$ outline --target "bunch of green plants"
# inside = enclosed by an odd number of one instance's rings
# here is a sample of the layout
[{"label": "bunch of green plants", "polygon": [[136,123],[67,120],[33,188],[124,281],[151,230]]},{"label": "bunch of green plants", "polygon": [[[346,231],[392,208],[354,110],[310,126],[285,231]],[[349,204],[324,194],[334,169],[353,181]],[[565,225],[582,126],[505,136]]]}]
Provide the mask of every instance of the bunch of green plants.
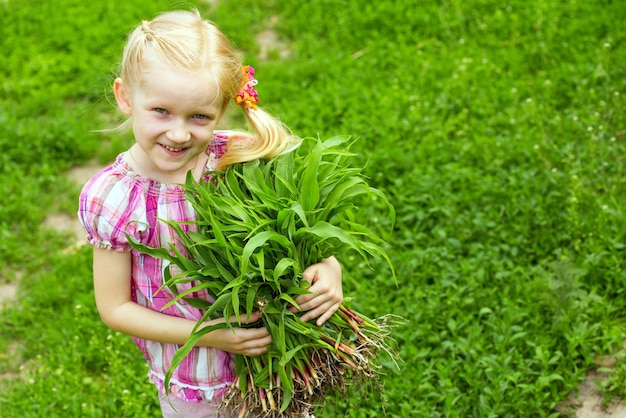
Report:
[{"label": "bunch of green plants", "polygon": [[[394,210],[382,192],[369,186],[358,167],[351,165],[350,141],[349,137],[334,137],[324,141],[308,139],[296,149],[269,160],[257,160],[232,165],[223,172],[213,172],[212,181],[198,183],[189,174],[185,187],[189,199],[197,214],[196,221],[181,223],[169,221],[182,245],[170,244],[170,249],[148,247],[130,239],[135,249],[165,260],[179,268],[177,275],[167,269],[165,285],[178,294],[168,305],[184,302],[202,310],[203,314],[185,345],[175,355],[165,380],[166,388],[173,371],[184,359],[202,336],[214,330],[243,325],[257,309],[261,314],[260,323],[270,331],[273,341],[268,353],[259,357],[235,355],[237,380],[225,397],[222,407],[246,416],[303,416],[312,405],[322,402],[329,392],[344,392],[348,380],[364,383],[377,378],[381,353],[396,361],[394,342],[390,336],[391,328],[401,319],[392,315],[371,319],[342,305],[323,326],[301,320],[293,308],[299,309],[294,297],[310,292],[302,275],[304,268],[336,254],[356,253],[367,263],[370,258],[386,260],[393,276],[393,266],[383,246],[385,242],[358,217],[359,207],[375,200],[386,204],[393,225]],[[206,326],[207,319],[234,317],[238,321]],[[198,297],[198,291],[206,291],[209,300]],[[190,284],[185,291],[179,291],[177,285]]]}]

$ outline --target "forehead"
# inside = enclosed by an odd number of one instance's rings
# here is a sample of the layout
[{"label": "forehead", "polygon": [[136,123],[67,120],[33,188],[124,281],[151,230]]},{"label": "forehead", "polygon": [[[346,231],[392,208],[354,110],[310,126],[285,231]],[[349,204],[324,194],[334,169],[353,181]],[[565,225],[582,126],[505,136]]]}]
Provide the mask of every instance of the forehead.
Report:
[{"label": "forehead", "polygon": [[138,89],[143,97],[155,100],[168,101],[177,101],[182,102],[191,106],[209,106],[220,107],[223,102],[218,84],[216,80],[208,74],[197,71],[186,71],[174,69],[164,65],[156,64],[152,64],[143,71]]}]

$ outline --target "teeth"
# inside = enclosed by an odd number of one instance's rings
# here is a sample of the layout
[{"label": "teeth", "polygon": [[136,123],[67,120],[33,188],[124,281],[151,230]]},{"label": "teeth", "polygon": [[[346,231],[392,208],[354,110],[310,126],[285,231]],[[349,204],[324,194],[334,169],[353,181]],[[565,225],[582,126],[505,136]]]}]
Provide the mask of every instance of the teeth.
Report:
[{"label": "teeth", "polygon": [[177,152],[182,150],[184,148],[175,148],[167,146],[164,145],[164,147],[168,150],[172,151],[173,152]]}]

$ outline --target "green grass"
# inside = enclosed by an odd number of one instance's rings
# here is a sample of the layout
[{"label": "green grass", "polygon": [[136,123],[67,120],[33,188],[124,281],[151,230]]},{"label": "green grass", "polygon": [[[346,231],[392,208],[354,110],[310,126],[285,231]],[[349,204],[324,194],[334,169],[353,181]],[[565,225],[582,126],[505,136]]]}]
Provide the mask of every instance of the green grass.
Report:
[{"label": "green grass", "polygon": [[[400,1],[317,0],[309,2],[221,0],[207,16],[223,28],[257,70],[261,102],[302,136],[352,135],[373,186],[383,189],[395,204],[398,220],[389,249],[399,277],[397,288],[382,263],[372,272],[354,257],[344,256],[345,294],[356,297],[355,308],[371,317],[393,311],[410,321],[396,332],[403,361],[401,373],[385,368],[386,412],[388,417],[441,417],[558,416],[554,409],[593,367],[595,357],[620,350],[625,322],[624,268],[626,224],[623,211],[626,198],[624,96],[626,92],[626,6],[616,1]],[[20,280],[19,300],[0,314],[0,373],[13,376],[1,381],[0,407],[6,417],[73,416],[88,417],[159,416],[155,391],[147,382],[145,364],[129,338],[110,331],[100,322],[92,300],[89,248],[68,255],[61,252],[71,238],[40,227],[47,213],[75,213],[79,188],[64,177],[68,169],[94,159],[106,163],[131,143],[129,137],[90,133],[116,123],[109,88],[125,35],[139,21],[160,11],[190,4],[179,1],[140,2],[136,0],[32,2],[10,0],[0,3],[0,183],[0,283]],[[317,416],[382,417],[380,395],[369,398],[333,399]],[[260,62],[254,38],[276,16],[274,31],[289,44],[290,57]],[[618,364],[603,389],[608,397],[625,397],[623,356],[618,356]],[[387,228],[383,207],[370,207],[372,228]]]}]

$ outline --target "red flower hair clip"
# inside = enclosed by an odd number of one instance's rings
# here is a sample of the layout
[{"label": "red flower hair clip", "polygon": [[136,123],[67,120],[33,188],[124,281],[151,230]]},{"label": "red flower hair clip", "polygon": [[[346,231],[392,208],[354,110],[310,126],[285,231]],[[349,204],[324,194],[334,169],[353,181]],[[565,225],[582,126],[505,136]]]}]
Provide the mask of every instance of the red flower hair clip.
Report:
[{"label": "red flower hair clip", "polygon": [[254,89],[258,82],[254,77],[255,69],[251,66],[243,66],[242,69],[244,76],[244,82],[239,93],[234,97],[236,104],[240,105],[256,110],[258,106],[255,104],[259,101],[258,96],[258,92]]}]

